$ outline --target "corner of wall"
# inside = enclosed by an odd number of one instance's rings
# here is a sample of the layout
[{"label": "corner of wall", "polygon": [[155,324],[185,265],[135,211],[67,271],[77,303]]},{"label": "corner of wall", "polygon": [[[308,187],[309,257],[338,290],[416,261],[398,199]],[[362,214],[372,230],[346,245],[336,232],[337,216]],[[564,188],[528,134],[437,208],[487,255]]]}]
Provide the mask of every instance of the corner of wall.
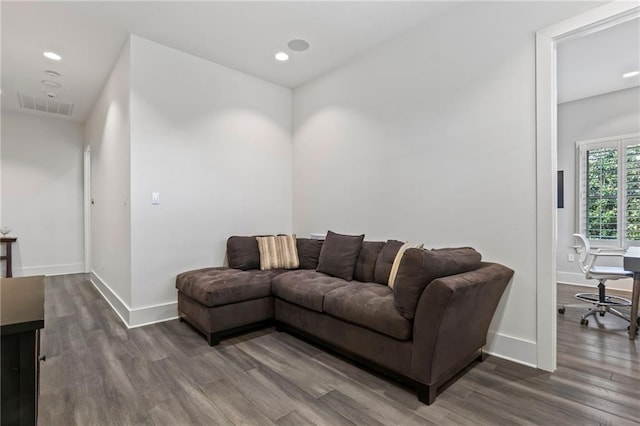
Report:
[{"label": "corner of wall", "polygon": [[536,368],[537,366],[537,342],[507,335],[489,330],[487,337],[486,352],[497,357],[512,361]]},{"label": "corner of wall", "polygon": [[96,203],[91,205],[91,274],[93,282],[127,324],[129,320],[125,304],[131,299],[130,200],[130,99],[130,40],[127,39],[122,47],[104,86],[85,125],[85,143],[91,147],[91,197]]},{"label": "corner of wall", "polygon": [[134,309],[130,308],[126,302],[122,300],[96,272],[92,270],[90,274],[90,281],[115,312],[128,329],[170,320],[178,318],[177,302],[173,302],[151,306],[148,306]]}]

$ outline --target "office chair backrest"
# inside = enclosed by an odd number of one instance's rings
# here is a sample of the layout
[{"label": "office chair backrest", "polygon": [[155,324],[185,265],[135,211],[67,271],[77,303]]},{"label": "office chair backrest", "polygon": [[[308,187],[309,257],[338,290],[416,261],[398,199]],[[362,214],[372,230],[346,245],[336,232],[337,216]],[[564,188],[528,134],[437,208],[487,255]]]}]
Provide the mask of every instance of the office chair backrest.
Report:
[{"label": "office chair backrest", "polygon": [[588,240],[585,235],[581,234],[573,234],[576,244],[574,247],[576,251],[579,255],[578,263],[580,268],[585,275],[589,266],[589,262],[590,244]]}]

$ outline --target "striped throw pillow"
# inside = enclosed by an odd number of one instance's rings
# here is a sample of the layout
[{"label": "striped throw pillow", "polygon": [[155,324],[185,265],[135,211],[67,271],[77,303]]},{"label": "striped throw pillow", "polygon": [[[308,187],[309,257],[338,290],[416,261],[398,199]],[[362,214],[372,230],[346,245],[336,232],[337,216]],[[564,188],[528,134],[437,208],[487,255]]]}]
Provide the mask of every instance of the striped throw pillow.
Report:
[{"label": "striped throw pillow", "polygon": [[282,235],[274,236],[256,237],[260,254],[260,270],[279,269],[295,269],[299,267],[299,261],[296,242],[296,234],[290,235]]},{"label": "striped throw pillow", "polygon": [[407,242],[402,245],[398,251],[394,260],[388,282],[388,286],[393,289],[395,281],[402,258],[406,250],[412,248],[422,249],[425,245],[422,243],[409,243]]}]

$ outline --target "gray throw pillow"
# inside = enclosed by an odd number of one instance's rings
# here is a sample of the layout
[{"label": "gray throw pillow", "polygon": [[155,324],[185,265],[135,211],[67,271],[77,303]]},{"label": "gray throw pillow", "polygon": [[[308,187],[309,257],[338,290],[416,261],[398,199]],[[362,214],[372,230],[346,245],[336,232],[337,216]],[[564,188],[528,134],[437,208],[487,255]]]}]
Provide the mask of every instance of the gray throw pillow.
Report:
[{"label": "gray throw pillow", "polygon": [[260,269],[260,254],[257,241],[255,236],[232,236],[227,241],[227,255],[229,266],[230,268],[243,270]]},{"label": "gray throw pillow", "polygon": [[474,270],[480,267],[482,255],[472,248],[464,247],[462,248],[449,248],[436,250],[410,249],[406,250],[402,258],[395,281],[393,289],[394,293],[394,301],[396,309],[401,315],[408,319],[412,319],[415,315],[419,300],[427,286],[435,279]]},{"label": "gray throw pillow", "polygon": [[323,273],[349,281],[353,279],[354,268],[364,239],[364,234],[356,236],[339,234],[328,231],[320,253],[318,264],[316,270]]},{"label": "gray throw pillow", "polygon": [[299,269],[316,269],[317,267],[320,254],[323,243],[323,240],[312,239],[308,238],[297,238],[296,245],[297,243],[297,248],[300,265]]}]

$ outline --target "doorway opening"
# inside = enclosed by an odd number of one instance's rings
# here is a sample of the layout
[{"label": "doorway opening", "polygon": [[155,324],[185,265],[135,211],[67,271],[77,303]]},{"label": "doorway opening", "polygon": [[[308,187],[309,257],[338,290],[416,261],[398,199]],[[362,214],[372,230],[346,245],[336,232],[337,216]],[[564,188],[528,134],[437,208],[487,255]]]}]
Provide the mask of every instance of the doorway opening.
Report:
[{"label": "doorway opening", "polygon": [[84,151],[83,176],[83,190],[84,212],[84,272],[89,273],[91,269],[90,259],[91,247],[91,237],[90,233],[91,227],[91,157],[90,147],[86,147]]},{"label": "doorway opening", "polygon": [[536,253],[537,309],[537,368],[553,372],[556,367],[556,345],[557,339],[556,303],[557,237],[557,162],[558,158],[557,129],[557,74],[556,51],[557,44],[561,41],[588,35],[639,17],[640,8],[637,4],[616,2],[596,8],[577,16],[536,32],[536,149],[537,171],[536,220],[537,230]]}]

